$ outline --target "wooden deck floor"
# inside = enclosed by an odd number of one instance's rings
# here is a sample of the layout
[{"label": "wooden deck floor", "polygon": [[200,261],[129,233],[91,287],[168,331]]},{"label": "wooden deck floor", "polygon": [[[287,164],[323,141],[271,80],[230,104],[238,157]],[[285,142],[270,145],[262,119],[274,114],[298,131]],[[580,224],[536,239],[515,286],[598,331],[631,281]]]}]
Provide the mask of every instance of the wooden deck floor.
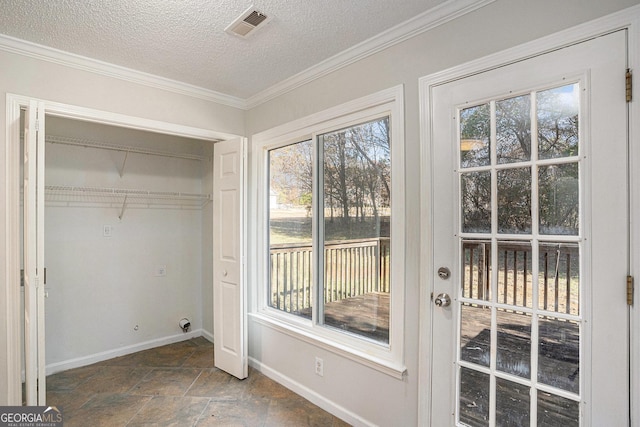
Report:
[{"label": "wooden deck floor", "polygon": [[[579,393],[579,328],[577,324],[551,317],[540,317],[538,321],[538,382],[571,392]],[[497,320],[496,369],[528,380],[531,375],[531,316],[515,312],[499,311]],[[485,367],[489,367],[491,342],[491,310],[478,307],[463,306],[463,319],[461,327],[461,359]],[[489,375],[462,367],[461,378],[462,392],[460,398],[461,419],[468,425],[486,425],[489,412]],[[502,425],[529,425],[529,387],[499,377],[496,381],[496,416]],[[568,426],[577,425],[579,414],[579,403],[538,390],[538,422],[542,425],[559,425]]]},{"label": "wooden deck floor", "polygon": [[[538,357],[538,381],[565,390],[578,393],[579,387],[579,327],[574,323],[550,317],[540,317],[538,321],[539,340]],[[389,293],[369,293],[363,295],[325,304],[325,324],[343,330],[381,342],[389,342]],[[512,312],[500,311],[498,315],[497,348],[497,369],[522,378],[531,378],[531,316]],[[491,342],[491,310],[468,306],[464,310],[461,334],[461,356],[463,360],[482,366],[489,366]],[[463,391],[460,397],[461,420],[472,427],[486,425],[489,411],[489,378],[485,373],[462,367],[461,378]],[[529,392],[528,387],[498,377],[496,381],[496,415],[501,425],[529,425]],[[543,425],[558,425],[575,426],[579,417],[579,403],[538,391],[538,420]],[[306,309],[301,314],[311,316],[311,309]]]},{"label": "wooden deck floor", "polygon": [[[389,307],[390,302],[389,293],[374,292],[325,304],[324,311],[325,316],[324,321],[326,325],[350,332],[380,342],[388,343],[389,339]],[[306,309],[301,312],[302,315],[310,315],[310,309]]]}]

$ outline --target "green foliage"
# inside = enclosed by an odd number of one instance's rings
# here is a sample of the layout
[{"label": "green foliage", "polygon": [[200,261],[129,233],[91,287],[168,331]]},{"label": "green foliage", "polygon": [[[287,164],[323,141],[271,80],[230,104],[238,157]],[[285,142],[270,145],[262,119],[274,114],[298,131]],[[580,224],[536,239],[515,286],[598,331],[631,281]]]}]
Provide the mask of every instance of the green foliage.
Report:
[{"label": "green foliage", "polygon": [[[576,235],[579,230],[579,169],[577,161],[540,165],[537,176],[532,176],[533,167],[520,167],[498,168],[500,165],[542,160],[567,158],[578,155],[579,145],[578,86],[573,84],[535,93],[535,113],[531,113],[532,93],[495,101],[495,116],[492,121],[490,102],[460,110],[460,165],[463,169],[461,176],[462,227],[464,232],[491,232],[491,206],[497,207],[498,233],[532,233],[532,188],[531,182],[537,181],[539,231],[543,234]],[[532,159],[532,116],[536,119],[537,139],[537,158]],[[491,123],[495,123],[495,164],[491,159]],[[497,169],[495,174],[497,197],[492,206],[492,181],[491,168]],[[470,167],[482,168],[471,172],[463,172]]]}]

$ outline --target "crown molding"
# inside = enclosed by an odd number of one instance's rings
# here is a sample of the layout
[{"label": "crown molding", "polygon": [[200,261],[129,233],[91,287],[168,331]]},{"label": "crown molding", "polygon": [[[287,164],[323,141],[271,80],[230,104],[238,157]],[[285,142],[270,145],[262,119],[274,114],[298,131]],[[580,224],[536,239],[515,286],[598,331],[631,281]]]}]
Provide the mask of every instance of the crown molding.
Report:
[{"label": "crown molding", "polygon": [[126,81],[201,99],[236,108],[245,109],[246,101],[240,98],[217,92],[193,85],[105,62],[19,39],[0,34],[0,50],[29,57],[48,62],[119,79]]},{"label": "crown molding", "polygon": [[635,5],[592,20],[536,39],[453,67],[430,74],[419,79],[419,86],[432,87],[480,73],[527,59],[611,33],[622,29],[633,29],[633,35],[629,36],[628,47],[631,63],[635,57],[640,47],[634,36],[640,26],[640,5]]},{"label": "crown molding", "polygon": [[278,83],[246,100],[246,108],[251,109],[292,90],[381,51],[446,23],[450,21],[494,2],[496,0],[450,0],[410,19],[321,62],[316,65]]},{"label": "crown molding", "polygon": [[139,71],[23,40],[0,34],[0,50],[33,58],[134,83],[193,97],[244,110],[250,109],[360,60],[482,7],[496,0],[449,0],[444,3],[373,37],[322,62],[278,83],[255,95],[245,99],[225,94],[182,82]]}]

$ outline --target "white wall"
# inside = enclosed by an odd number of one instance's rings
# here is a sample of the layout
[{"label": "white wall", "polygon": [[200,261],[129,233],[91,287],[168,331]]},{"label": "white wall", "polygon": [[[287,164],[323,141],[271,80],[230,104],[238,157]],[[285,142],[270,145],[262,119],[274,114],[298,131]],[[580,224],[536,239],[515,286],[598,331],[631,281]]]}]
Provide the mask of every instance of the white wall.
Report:
[{"label": "white wall", "polygon": [[[247,117],[247,130],[250,135],[402,83],[405,91],[406,203],[405,207],[407,239],[406,244],[405,349],[407,373],[403,380],[397,380],[288,335],[281,333],[250,319],[250,333],[249,352],[253,362],[270,375],[287,383],[309,398],[356,424],[372,424],[385,426],[416,425],[418,421],[418,360],[420,284],[420,235],[414,231],[420,229],[420,168],[418,79],[422,77],[567,28],[636,4],[638,0],[618,0],[603,2],[599,0],[534,1],[518,0],[498,0],[488,6],[366,58],[278,97],[249,111]],[[324,358],[324,377],[313,375],[315,356]],[[249,235],[256,234],[250,228]]]},{"label": "white wall", "polygon": [[[121,205],[86,197],[49,195],[45,211],[45,248],[47,272],[46,327],[46,361],[49,373],[90,363],[127,352],[156,341],[183,339],[183,333],[178,324],[182,317],[190,318],[192,330],[199,334],[202,324],[203,265],[211,266],[211,262],[203,257],[203,211],[199,208],[181,206],[147,205],[130,198],[120,220]],[[48,143],[46,147],[46,185],[130,189],[166,192],[203,193],[203,176],[208,174],[208,162],[133,153],[126,156],[121,152]],[[178,153],[202,155],[204,142],[49,117],[46,124],[47,134]],[[112,235],[106,238],[103,233],[104,226],[112,227]],[[166,276],[157,276],[160,266],[166,266]],[[119,172],[124,162],[123,177]]]}]

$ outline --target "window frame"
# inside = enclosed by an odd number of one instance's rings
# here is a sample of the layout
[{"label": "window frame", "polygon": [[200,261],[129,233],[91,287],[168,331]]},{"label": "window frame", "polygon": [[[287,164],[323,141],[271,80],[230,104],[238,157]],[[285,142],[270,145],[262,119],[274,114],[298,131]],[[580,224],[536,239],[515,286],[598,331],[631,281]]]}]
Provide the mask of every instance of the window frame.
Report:
[{"label": "window frame", "polygon": [[[250,233],[250,245],[253,249],[253,275],[250,279],[251,287],[251,301],[249,315],[259,323],[397,378],[402,379],[406,370],[404,362],[405,236],[405,159],[403,86],[399,85],[291,122],[252,136],[252,197],[255,203],[252,209],[255,220],[255,233]],[[320,243],[318,216],[313,215],[313,298],[312,319],[308,319],[270,307],[268,303],[269,261],[269,214],[268,210],[269,188],[269,151],[275,149],[311,139],[314,145],[313,166],[319,165],[318,151],[315,147],[320,135],[389,116],[391,147],[391,255],[390,278],[391,283],[389,317],[389,343],[380,343],[326,326],[318,322],[319,304],[323,284],[318,281],[318,269],[321,265],[322,259],[317,250]],[[313,209],[315,213],[320,194],[318,170],[314,170]]]}]

